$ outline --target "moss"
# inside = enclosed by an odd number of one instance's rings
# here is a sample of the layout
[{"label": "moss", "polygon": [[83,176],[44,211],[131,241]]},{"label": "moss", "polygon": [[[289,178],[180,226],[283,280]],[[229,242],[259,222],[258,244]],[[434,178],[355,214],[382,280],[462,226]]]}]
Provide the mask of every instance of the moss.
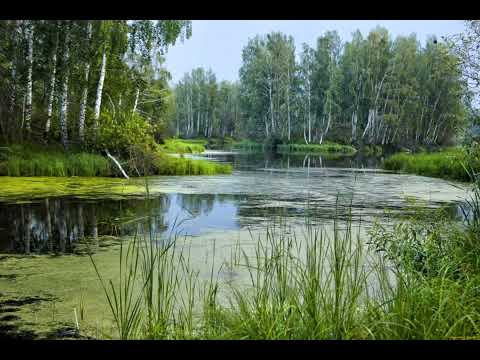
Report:
[{"label": "moss", "polygon": [[[0,301],[4,303],[13,303],[20,299],[35,297],[40,300],[15,307],[15,315],[20,318],[13,324],[21,330],[34,331],[37,336],[44,337],[54,329],[62,325],[75,326],[75,311],[82,332],[95,336],[97,331],[105,330],[109,333],[112,319],[108,311],[108,307],[103,300],[102,289],[91,262],[88,256],[69,255],[57,256],[29,256],[13,255],[4,261],[0,262],[0,273],[15,276],[15,281],[0,279],[2,294]],[[109,278],[116,279],[118,271],[119,245],[109,247],[108,250],[97,251],[93,256],[98,266]]]},{"label": "moss", "polygon": [[13,200],[42,198],[49,196],[61,196],[70,195],[79,196],[87,198],[96,198],[100,196],[115,197],[136,194],[143,194],[144,188],[139,180],[131,180],[111,178],[91,177],[76,177],[66,178],[44,177],[7,177],[2,176],[0,179],[1,184],[0,201],[9,201]]}]

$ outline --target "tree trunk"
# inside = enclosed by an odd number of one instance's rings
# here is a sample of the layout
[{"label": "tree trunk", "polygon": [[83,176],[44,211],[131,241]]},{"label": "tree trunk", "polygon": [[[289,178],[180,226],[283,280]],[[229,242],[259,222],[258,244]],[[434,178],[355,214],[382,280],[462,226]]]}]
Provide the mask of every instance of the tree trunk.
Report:
[{"label": "tree trunk", "polygon": [[69,34],[68,29],[65,35],[64,49],[63,60],[63,65],[65,69],[64,76],[62,84],[62,90],[60,102],[60,114],[59,118],[61,133],[61,140],[63,145],[65,149],[68,149],[68,135],[67,122],[68,100],[68,92],[69,70],[68,64],[69,58]]},{"label": "tree trunk", "polygon": [[32,105],[32,85],[33,51],[33,35],[34,37],[33,28],[33,21],[29,21],[27,31],[27,69],[26,92],[26,103],[25,126],[28,135],[31,131],[31,127]]},{"label": "tree trunk", "polygon": [[[84,135],[85,123],[86,112],[88,93],[88,83],[90,68],[90,62],[91,61],[87,60],[85,65],[84,76],[84,84],[82,92],[81,100],[80,105],[78,130],[79,140],[82,145],[84,144],[85,140],[85,133]],[[90,47],[90,42],[92,34],[92,25],[91,21],[87,22],[86,36],[86,40],[88,50]]]},{"label": "tree trunk", "polygon": [[136,92],[134,104],[132,112],[133,115],[136,112],[139,98],[140,89],[137,86]]},{"label": "tree trunk", "polygon": [[106,64],[107,60],[106,51],[106,45],[104,45],[101,64],[99,81],[97,87],[96,97],[94,111],[94,128],[95,134],[97,133],[98,129],[98,121],[100,114],[101,105],[102,99],[102,94],[105,76],[106,70]]},{"label": "tree trunk", "polygon": [[124,177],[128,179],[129,178],[128,176],[118,161],[111,155],[107,149],[105,149],[105,151],[107,155],[115,164],[119,169]]},{"label": "tree trunk", "polygon": [[56,42],[55,47],[53,52],[52,61],[52,72],[50,80],[50,90],[47,107],[47,118],[45,126],[45,134],[48,135],[50,130],[51,124],[51,120],[53,109],[53,105],[55,89],[56,73],[57,68],[56,65],[59,33],[57,29]]}]

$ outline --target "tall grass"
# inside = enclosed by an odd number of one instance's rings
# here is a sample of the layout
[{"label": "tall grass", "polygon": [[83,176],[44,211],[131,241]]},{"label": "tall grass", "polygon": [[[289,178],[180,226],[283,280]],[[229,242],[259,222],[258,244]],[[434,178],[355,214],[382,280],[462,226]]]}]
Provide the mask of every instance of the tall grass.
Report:
[{"label": "tall grass", "polygon": [[88,153],[67,153],[54,149],[45,149],[25,148],[17,146],[13,148],[6,160],[4,166],[0,168],[3,170],[1,175],[16,176],[50,176],[57,177],[80,176],[109,176],[113,174],[109,160],[102,156]]},{"label": "tall grass", "polygon": [[196,160],[184,158],[177,158],[165,154],[159,153],[155,156],[153,173],[157,175],[205,175],[226,174],[230,174],[232,171],[232,166],[228,164],[222,164],[204,160]]},{"label": "tall grass", "polygon": [[[197,271],[192,268],[185,248],[178,247],[176,240],[163,245],[151,234],[131,243],[127,252],[122,253],[130,266],[120,268],[121,279],[116,288],[113,284],[104,288],[120,338],[171,339],[431,339],[480,338],[480,275],[478,241],[475,246],[466,247],[464,230],[439,217],[430,223],[408,222],[372,229],[369,245],[349,220],[346,224],[335,220],[333,232],[306,223],[301,237],[285,227],[273,225],[267,229],[266,236],[257,238],[253,254],[238,246],[233,250],[228,266],[245,275],[246,282],[222,283],[216,278],[213,264],[209,281],[200,282]],[[104,283],[101,274],[97,271],[100,280]]]},{"label": "tall grass", "polygon": [[196,139],[182,140],[184,139],[166,139],[163,145],[158,146],[166,152],[183,154],[186,153],[201,153],[205,151],[205,145],[207,142],[206,140]]},{"label": "tall grass", "polygon": [[459,148],[451,148],[440,151],[431,153],[424,152],[415,154],[399,153],[393,155],[384,160],[383,167],[388,170],[398,171],[402,172],[418,174],[418,175],[436,177],[464,181],[470,181],[471,177],[466,167],[469,160],[465,151]]},{"label": "tall grass", "polygon": [[277,151],[280,153],[333,153],[354,154],[357,150],[353,146],[334,143],[329,143],[327,142],[322,144],[282,144],[277,146]]}]

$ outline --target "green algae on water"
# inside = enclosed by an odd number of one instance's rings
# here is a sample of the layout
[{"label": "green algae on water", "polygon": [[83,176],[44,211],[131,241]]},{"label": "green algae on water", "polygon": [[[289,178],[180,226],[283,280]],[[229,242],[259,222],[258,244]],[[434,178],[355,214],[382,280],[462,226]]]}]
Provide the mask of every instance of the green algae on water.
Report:
[{"label": "green algae on water", "polygon": [[133,179],[132,180],[113,178],[91,177],[70,177],[66,178],[52,177],[14,177],[0,176],[0,201],[10,201],[14,200],[18,201],[35,199],[39,198],[65,196],[70,195],[85,198],[94,198],[103,197],[114,198],[132,195],[140,195],[144,194],[145,188],[141,181]]}]

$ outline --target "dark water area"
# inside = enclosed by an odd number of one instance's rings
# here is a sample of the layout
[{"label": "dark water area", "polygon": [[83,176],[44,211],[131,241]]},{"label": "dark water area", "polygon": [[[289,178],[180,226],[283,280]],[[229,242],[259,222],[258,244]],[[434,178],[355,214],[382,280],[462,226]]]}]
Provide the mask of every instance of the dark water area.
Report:
[{"label": "dark water area", "polygon": [[172,237],[186,235],[195,236],[205,231],[223,229],[237,229],[240,225],[237,218],[238,204],[243,200],[241,196],[229,196],[202,194],[165,194],[146,200],[137,198],[120,200],[101,199],[97,201],[80,199],[69,197],[44,199],[24,204],[0,204],[0,252],[15,253],[80,253],[89,244],[98,244],[98,238],[104,236],[113,236],[117,237],[148,233],[157,234],[164,234]]},{"label": "dark water area", "polygon": [[358,152],[355,155],[347,156],[340,154],[324,154],[320,155],[306,154],[293,154],[283,155],[275,152],[255,153],[236,153],[232,154],[212,152],[207,152],[198,157],[206,158],[210,160],[214,160],[231,163],[236,170],[249,170],[263,168],[280,168],[284,169],[295,168],[301,168],[305,169],[312,168],[327,168],[331,167],[336,168],[379,169],[384,156],[373,156]]}]

